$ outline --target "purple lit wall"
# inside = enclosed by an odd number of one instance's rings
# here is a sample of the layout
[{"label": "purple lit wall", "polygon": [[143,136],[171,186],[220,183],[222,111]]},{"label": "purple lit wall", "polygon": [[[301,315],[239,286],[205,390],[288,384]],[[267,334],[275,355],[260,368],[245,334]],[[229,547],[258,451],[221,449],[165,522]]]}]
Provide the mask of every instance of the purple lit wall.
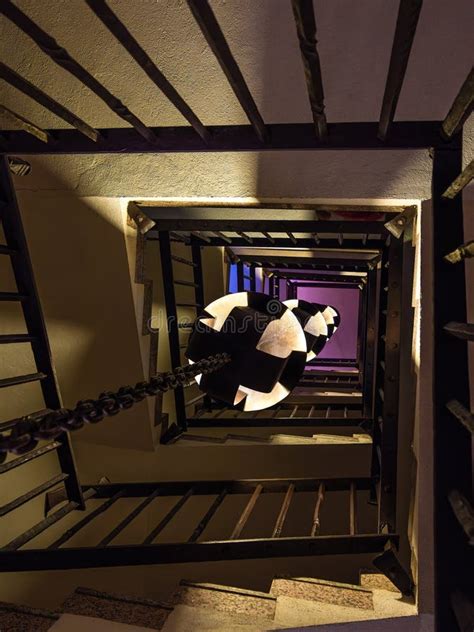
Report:
[{"label": "purple lit wall", "polygon": [[[357,357],[357,343],[360,291],[356,289],[339,289],[319,287],[298,287],[297,298],[312,302],[331,305],[337,308],[341,315],[341,324],[332,338],[326,345],[318,357],[335,359],[342,358],[352,359]],[[237,271],[235,265],[230,265],[229,292],[237,292]],[[286,283],[280,279],[280,300],[286,300]],[[244,290],[250,290],[249,281],[244,279]],[[265,287],[268,292],[268,280]],[[245,266],[244,273],[248,273]]]},{"label": "purple lit wall", "polygon": [[318,287],[298,287],[297,292],[297,298],[316,303],[327,304],[334,306],[340,312],[341,318],[341,324],[332,338],[326,345],[318,357],[323,358],[357,358],[357,352],[358,316],[360,291],[357,289],[338,289]]}]

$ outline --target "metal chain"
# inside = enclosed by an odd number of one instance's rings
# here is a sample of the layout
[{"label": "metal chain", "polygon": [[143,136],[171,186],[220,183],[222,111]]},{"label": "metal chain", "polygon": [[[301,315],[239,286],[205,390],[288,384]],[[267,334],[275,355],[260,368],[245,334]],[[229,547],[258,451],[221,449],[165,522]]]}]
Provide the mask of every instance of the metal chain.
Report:
[{"label": "metal chain", "polygon": [[189,384],[196,375],[213,373],[231,360],[228,353],[221,353],[201,360],[195,363],[153,376],[149,381],[139,382],[134,386],[123,386],[116,392],[102,392],[97,399],[80,400],[74,409],[63,408],[58,410],[49,411],[35,418],[23,417],[16,420],[9,435],[0,433],[0,462],[4,461],[8,453],[23,454],[33,450],[41,439],[53,439],[64,431],[73,431],[81,429],[85,423],[96,424],[106,417],[116,415],[122,410],[128,409],[148,396],[153,397],[160,393]]}]

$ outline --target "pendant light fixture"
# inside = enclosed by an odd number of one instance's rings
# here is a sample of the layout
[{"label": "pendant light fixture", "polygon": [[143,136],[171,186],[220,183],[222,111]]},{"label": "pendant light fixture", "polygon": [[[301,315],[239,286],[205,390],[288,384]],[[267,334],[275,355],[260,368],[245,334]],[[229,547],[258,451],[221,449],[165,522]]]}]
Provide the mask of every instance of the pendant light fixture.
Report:
[{"label": "pendant light fixture", "polygon": [[221,297],[207,306],[197,319],[189,339],[186,355],[191,364],[214,354],[225,352],[231,356],[230,362],[216,372],[195,377],[200,389],[215,398],[245,411],[261,410],[277,404],[287,396],[300,380],[306,364],[307,344],[304,332],[297,318],[288,307],[278,300],[262,293],[252,292],[239,292]]}]

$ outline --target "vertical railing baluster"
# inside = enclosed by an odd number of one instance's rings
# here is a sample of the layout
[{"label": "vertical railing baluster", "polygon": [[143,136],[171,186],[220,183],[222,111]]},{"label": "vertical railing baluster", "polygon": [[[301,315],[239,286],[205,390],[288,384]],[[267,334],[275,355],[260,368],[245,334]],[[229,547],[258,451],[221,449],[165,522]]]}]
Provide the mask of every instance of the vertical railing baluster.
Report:
[{"label": "vertical railing baluster", "polygon": [[356,485],[353,480],[350,484],[350,534],[353,535],[357,533],[357,492]]},{"label": "vertical railing baluster", "polygon": [[[179,327],[176,305],[176,299],[174,285],[173,265],[171,255],[170,236],[168,231],[159,231],[160,254],[164,293],[167,317],[167,322],[171,367],[174,368],[181,366],[181,359],[179,333]],[[178,387],[174,391],[177,424],[183,430],[187,430],[184,392],[182,387]]]},{"label": "vertical railing baluster", "polygon": [[258,484],[253,493],[242,513],[229,539],[231,540],[238,539],[248,520],[251,514],[262,491],[263,487],[261,484]]},{"label": "vertical railing baluster", "polygon": [[283,528],[295,489],[295,485],[293,483],[289,485],[286,493],[272,534],[272,538],[276,538],[280,537],[282,532]]},{"label": "vertical railing baluster", "polygon": [[205,515],[199,523],[188,540],[188,542],[196,542],[207,526],[213,517],[220,505],[221,505],[227,494],[227,489],[223,489],[214,501]]},{"label": "vertical railing baluster", "polygon": [[195,290],[195,303],[203,308],[205,306],[204,287],[202,264],[202,260],[201,245],[192,242],[191,248],[193,267],[193,278],[195,285],[194,292]]},{"label": "vertical railing baluster", "polygon": [[193,493],[193,488],[190,488],[177,502],[158,524],[148,535],[144,540],[142,544],[151,544],[157,536],[167,525],[178,512],[186,502]]},{"label": "vertical railing baluster", "polygon": [[315,536],[319,534],[320,530],[320,513],[322,504],[324,500],[325,490],[325,486],[322,482],[319,484],[314,512],[313,516],[313,520],[311,532],[311,536]]},{"label": "vertical railing baluster", "polygon": [[243,292],[244,290],[244,264],[241,260],[236,264],[237,268],[237,291],[239,292]]},{"label": "vertical railing baluster", "polygon": [[137,506],[115,527],[100,541],[99,546],[106,546],[120,533],[160,494],[160,488],[158,487]]}]

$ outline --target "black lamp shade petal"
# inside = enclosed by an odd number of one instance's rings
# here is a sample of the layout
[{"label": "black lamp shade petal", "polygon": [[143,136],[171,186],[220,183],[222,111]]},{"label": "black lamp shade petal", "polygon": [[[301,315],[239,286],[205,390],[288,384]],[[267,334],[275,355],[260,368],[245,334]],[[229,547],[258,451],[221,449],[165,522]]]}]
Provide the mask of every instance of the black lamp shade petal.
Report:
[{"label": "black lamp shade petal", "polygon": [[196,321],[189,339],[186,356],[190,362],[196,362],[213,354],[225,352],[230,353],[231,361],[217,371],[200,376],[196,379],[201,390],[218,399],[244,410],[261,410],[277,403],[287,396],[298,382],[304,370],[307,346],[305,334],[297,318],[283,303],[262,293],[252,292],[241,292],[221,297],[206,307]]}]

